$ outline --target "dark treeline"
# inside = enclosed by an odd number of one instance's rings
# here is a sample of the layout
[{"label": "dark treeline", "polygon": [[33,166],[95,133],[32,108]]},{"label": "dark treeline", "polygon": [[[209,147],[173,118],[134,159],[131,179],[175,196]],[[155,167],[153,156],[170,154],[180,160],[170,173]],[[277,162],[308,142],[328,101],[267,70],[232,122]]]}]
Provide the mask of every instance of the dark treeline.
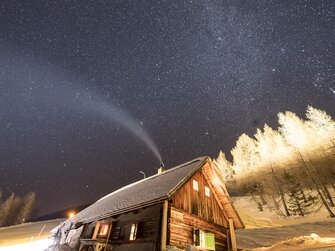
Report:
[{"label": "dark treeline", "polygon": [[222,151],[214,162],[224,172],[228,191],[234,195],[250,195],[258,205],[259,210],[263,210],[265,204],[271,210],[275,210],[278,215],[286,216],[297,215],[303,216],[312,212],[318,211],[322,206],[326,209],[330,217],[335,217],[334,211],[334,200],[332,195],[335,194],[335,121],[326,112],[309,106],[306,112],[306,119],[300,118],[292,112],[278,113],[279,126],[277,130],[265,125],[251,137],[243,133],[238,139],[235,146],[231,151],[232,161],[228,160]]},{"label": "dark treeline", "polygon": [[32,215],[35,205],[36,200],[36,196],[35,192],[30,192],[23,197],[18,196],[13,193],[6,199],[2,201],[2,193],[0,189],[0,227],[8,226],[23,223],[28,220]]}]

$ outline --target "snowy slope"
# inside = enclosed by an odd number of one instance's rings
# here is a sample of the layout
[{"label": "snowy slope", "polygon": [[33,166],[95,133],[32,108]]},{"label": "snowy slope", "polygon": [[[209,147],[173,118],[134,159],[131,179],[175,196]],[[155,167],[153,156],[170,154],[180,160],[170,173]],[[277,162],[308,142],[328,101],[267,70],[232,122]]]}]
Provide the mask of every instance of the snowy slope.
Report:
[{"label": "snowy slope", "polygon": [[50,237],[50,230],[59,225],[62,219],[55,219],[57,220],[42,221],[40,222],[28,223],[7,227],[0,228],[0,251],[18,251],[16,250],[34,251],[45,250],[52,241],[47,238]]},{"label": "snowy slope", "polygon": [[[250,196],[245,196],[243,197],[233,198],[234,204],[242,219],[242,220],[246,226],[246,229],[236,231],[237,244],[238,248],[255,251],[266,250],[322,250],[321,247],[332,247],[335,251],[335,219],[329,218],[326,211],[322,209],[316,213],[303,217],[278,217],[274,211],[270,211],[267,207],[264,207],[264,211],[260,212]],[[325,250],[333,250],[329,248]]]}]

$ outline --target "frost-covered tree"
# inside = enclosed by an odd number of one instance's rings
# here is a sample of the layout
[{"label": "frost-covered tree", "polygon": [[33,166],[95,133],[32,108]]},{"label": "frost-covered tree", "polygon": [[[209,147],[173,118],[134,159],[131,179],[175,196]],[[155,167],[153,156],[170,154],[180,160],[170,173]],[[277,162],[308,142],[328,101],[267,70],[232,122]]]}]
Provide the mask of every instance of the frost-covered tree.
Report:
[{"label": "frost-covered tree", "polygon": [[[301,119],[295,114],[291,112],[286,112],[284,113],[279,113],[278,115],[280,127],[279,130],[290,145],[294,147],[302,163],[302,165],[306,173],[313,185],[317,191],[324,205],[328,212],[331,217],[335,217],[334,213],[329,206],[324,196],[321,192],[323,190],[318,186],[318,179],[317,173],[313,173],[308,166],[307,162],[311,163],[311,159],[308,154],[308,149],[316,146],[310,144],[308,127],[306,130],[306,126],[303,120]],[[305,159],[303,155],[308,156],[306,161]]]},{"label": "frost-covered tree", "polygon": [[284,193],[279,179],[275,170],[276,163],[280,162],[284,156],[280,154],[279,150],[283,147],[284,143],[283,137],[277,132],[272,129],[272,128],[265,124],[263,131],[257,128],[257,132],[255,135],[258,150],[261,160],[267,168],[269,168],[275,187],[280,197],[284,207],[285,213],[288,217],[290,214],[286,202]]},{"label": "frost-covered tree", "polygon": [[232,164],[229,160],[228,161],[224,152],[220,151],[218,156],[217,159],[213,160],[214,164],[218,167],[223,174],[226,182],[230,183],[234,183],[234,177],[235,173],[233,169]]},{"label": "frost-covered tree", "polygon": [[309,105],[306,112],[306,116],[309,120],[307,122],[311,128],[313,128],[314,132],[322,139],[324,139],[330,143],[333,150],[334,152],[335,150],[335,121],[324,111],[315,108]]},{"label": "frost-covered tree", "polygon": [[283,178],[288,188],[288,197],[289,195],[288,203],[289,211],[294,215],[304,216],[312,212],[311,211],[311,210],[314,205],[316,200],[317,200],[317,196],[314,195],[313,196],[311,192],[307,192],[309,193],[304,192],[300,184],[296,179],[294,175],[290,174],[288,171],[284,171]]},{"label": "frost-covered tree", "polygon": [[244,183],[242,186],[245,191],[252,193],[257,192],[260,197],[262,204],[265,205],[266,201],[264,197],[264,188],[262,183],[256,178],[256,174],[260,166],[258,161],[260,161],[258,151],[257,153],[256,141],[247,135],[243,133],[238,139],[235,146],[231,151],[233,158],[233,166],[236,173],[236,178],[237,178]]},{"label": "frost-covered tree", "polygon": [[256,141],[247,135],[246,134],[242,134],[238,139],[235,146],[231,151],[231,153],[233,157],[233,163],[236,174],[240,176],[250,176],[250,174],[254,174],[257,168],[259,161],[259,157],[256,146]]},{"label": "frost-covered tree", "polygon": [[[253,138],[243,133],[238,139],[235,146],[231,151],[233,159],[232,163],[228,161],[223,152],[220,153],[216,161],[216,166],[220,167],[228,183],[231,178],[235,182],[233,187],[237,189],[233,192],[247,193],[251,195],[258,205],[259,195],[263,203],[265,203],[265,197],[273,200],[274,205],[277,212],[282,215],[282,208],[279,203],[281,200],[287,216],[291,212],[288,207],[288,193],[292,194],[290,204],[293,200],[303,196],[305,201],[308,196],[307,191],[316,191],[323,204],[331,217],[335,217],[335,215],[327,203],[333,206],[332,194],[328,191],[329,184],[335,189],[335,121],[325,112],[309,106],[306,112],[306,120],[301,119],[294,113],[289,111],[278,114],[279,126],[278,130],[273,129],[266,124],[262,130],[258,129]],[[295,192],[289,191],[284,182],[282,175],[284,171],[288,171],[298,180],[302,190]]]}]

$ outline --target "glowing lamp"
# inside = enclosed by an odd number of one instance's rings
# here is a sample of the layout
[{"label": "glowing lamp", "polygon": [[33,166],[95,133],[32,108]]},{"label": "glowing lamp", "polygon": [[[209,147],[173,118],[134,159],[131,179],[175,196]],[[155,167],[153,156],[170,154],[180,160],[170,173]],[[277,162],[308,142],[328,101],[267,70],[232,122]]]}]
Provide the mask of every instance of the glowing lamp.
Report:
[{"label": "glowing lamp", "polygon": [[68,213],[68,218],[72,218],[75,214],[75,212],[71,211],[69,212]]}]

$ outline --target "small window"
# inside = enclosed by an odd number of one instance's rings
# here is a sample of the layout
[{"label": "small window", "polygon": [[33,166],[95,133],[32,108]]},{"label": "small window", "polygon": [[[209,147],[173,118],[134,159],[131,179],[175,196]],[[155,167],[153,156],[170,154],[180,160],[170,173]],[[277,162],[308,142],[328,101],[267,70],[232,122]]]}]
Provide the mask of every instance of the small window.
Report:
[{"label": "small window", "polygon": [[199,229],[195,229],[194,232],[194,245],[201,248],[205,248],[205,233],[204,231]]},{"label": "small window", "polygon": [[199,229],[195,229],[194,232],[194,245],[203,249],[210,250],[215,250],[215,236],[213,233],[207,232],[204,231]]},{"label": "small window", "polygon": [[193,188],[195,191],[199,191],[198,181],[197,180],[193,180]]},{"label": "small window", "polygon": [[136,236],[137,232],[138,223],[133,223],[131,226],[130,234],[129,239],[130,240],[136,240]]},{"label": "small window", "polygon": [[205,186],[205,195],[206,197],[210,197],[210,191],[209,187]]},{"label": "small window", "polygon": [[106,236],[108,232],[109,225],[108,223],[106,224],[101,224],[100,227],[98,236],[100,237],[104,237]]},{"label": "small window", "polygon": [[90,224],[87,224],[82,236],[83,240],[84,239],[92,238],[95,228],[95,224],[97,223],[94,222]]},{"label": "small window", "polygon": [[113,233],[112,238],[114,240],[116,240],[120,238],[121,228],[122,227],[116,227],[113,229]]}]

